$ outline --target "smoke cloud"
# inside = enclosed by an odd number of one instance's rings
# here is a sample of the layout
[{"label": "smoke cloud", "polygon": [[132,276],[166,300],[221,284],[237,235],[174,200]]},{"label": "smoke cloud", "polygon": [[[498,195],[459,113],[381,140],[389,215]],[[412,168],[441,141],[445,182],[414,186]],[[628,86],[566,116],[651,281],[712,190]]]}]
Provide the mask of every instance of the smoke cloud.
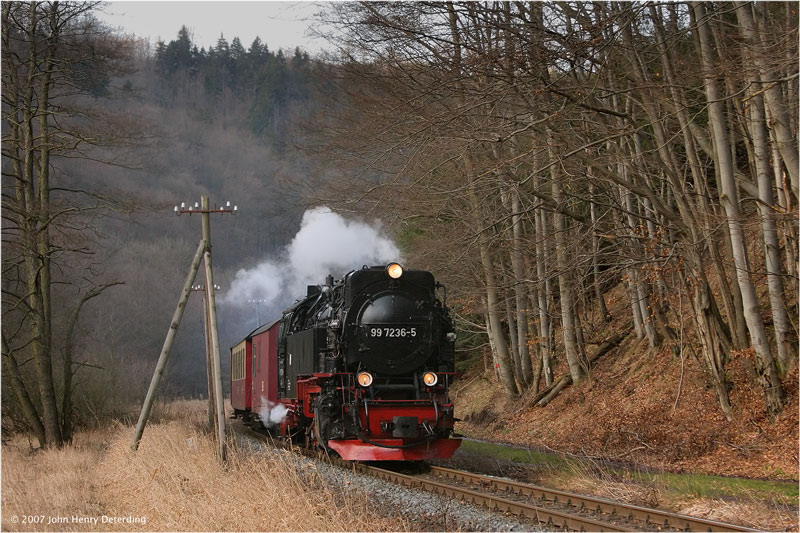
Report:
[{"label": "smoke cloud", "polygon": [[279,403],[276,404],[267,400],[266,398],[262,396],[261,401],[262,406],[258,414],[261,421],[264,426],[278,425],[285,419],[288,409],[283,404]]},{"label": "smoke cloud", "polygon": [[[248,300],[263,300],[264,308],[271,309],[276,314],[306,293],[306,285],[320,285],[328,274],[340,277],[347,272],[365,265],[382,264],[401,259],[399,250],[380,228],[355,220],[349,220],[323,206],[306,211],[303,216],[300,229],[286,248],[281,259],[269,259],[252,268],[239,270],[221,303],[240,307],[249,306]],[[279,316],[264,316],[263,323]]]}]

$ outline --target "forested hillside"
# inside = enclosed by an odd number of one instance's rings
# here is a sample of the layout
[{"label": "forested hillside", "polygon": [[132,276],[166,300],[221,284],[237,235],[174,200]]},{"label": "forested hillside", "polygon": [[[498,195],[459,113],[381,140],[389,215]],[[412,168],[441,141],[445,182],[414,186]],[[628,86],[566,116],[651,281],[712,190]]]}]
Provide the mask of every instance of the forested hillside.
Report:
[{"label": "forested hillside", "polygon": [[[712,395],[715,412],[730,423],[758,412],[773,424],[796,398],[798,327],[798,20],[795,3],[330,3],[318,21],[338,53],[314,59],[301,50],[273,50],[260,38],[248,45],[221,37],[213,48],[198,48],[186,28],[176,28],[176,39],[152,45],[112,33],[92,16],[93,5],[3,3],[3,9],[3,425],[10,430],[32,429],[42,443],[68,440],[73,423],[88,423],[94,415],[126,413],[143,395],[200,232],[199,217],[174,217],[173,206],[209,193],[212,202],[238,204],[240,215],[212,217],[215,268],[224,292],[242,270],[269,259],[281,265],[307,207],[328,206],[348,217],[384,227],[400,248],[407,267],[431,269],[446,286],[459,333],[457,366],[470,377],[483,376],[508,399],[509,409],[548,404],[570,388],[599,387],[593,377],[601,361],[681,368],[681,387]],[[206,386],[199,294],[190,303],[166,381],[166,394],[203,394]],[[219,307],[223,351],[279,309],[259,309],[259,303]],[[629,385],[655,397],[665,383],[634,374]],[[736,405],[737,391],[758,390],[758,399]],[[686,361],[699,371],[682,380]]]},{"label": "forested hillside", "polygon": [[248,131],[258,138],[278,147],[291,143],[289,127],[296,121],[296,111],[313,98],[312,76],[319,64],[311,63],[307,53],[296,48],[290,58],[281,50],[273,51],[257,37],[246,50],[237,36],[230,43],[221,35],[215,47],[198,49],[192,42],[186,27],[181,27],[176,40],[157,43],[151,69],[157,76],[157,83],[149,88],[159,105],[166,107],[181,107],[195,114],[197,119],[207,121],[220,121],[223,127],[230,127],[243,132]]},{"label": "forested hillside", "polygon": [[[318,133],[327,151],[350,163],[352,176],[363,177],[358,205],[367,212],[384,212],[417,261],[446,276],[463,326],[474,333],[508,395],[528,394],[538,398],[590,376],[592,352],[586,347],[621,338],[611,328],[607,300],[611,287],[624,286],[628,303],[622,332],[646,340],[650,352],[699,359],[724,415],[733,417],[727,364],[740,356],[752,363],[750,379],[761,388],[765,411],[780,414],[786,399],[781,379],[797,366],[797,14],[792,4],[683,4],[569,3],[565,4],[471,3],[465,4],[351,4],[331,7],[327,14],[350,58],[335,73],[349,105],[336,107]],[[567,375],[553,373],[558,361],[566,361]],[[345,193],[343,206],[357,196]]]},{"label": "forested hillside", "polygon": [[[311,96],[314,65],[302,51],[272,51],[257,39],[244,53],[237,38],[230,44],[222,37],[212,50],[196,50],[184,29],[176,28],[176,39],[155,46],[113,33],[94,18],[95,5],[6,3],[3,7],[3,117],[5,124],[3,142],[3,372],[3,424],[6,429],[44,428],[50,418],[47,442],[70,438],[72,420],[80,425],[107,415],[131,415],[143,398],[200,234],[200,217],[174,216],[173,205],[198,202],[201,194],[209,194],[212,204],[237,204],[239,215],[213,218],[212,234],[218,283],[228,289],[236,271],[279,253],[298,229],[305,201],[299,193],[308,163],[290,152],[292,128]],[[192,297],[166,373],[164,396],[206,394],[201,294]],[[256,309],[249,303],[220,311],[221,344],[224,350],[257,325]],[[42,84],[29,85],[29,78],[50,65],[52,71]],[[42,376],[52,376],[51,383],[42,387]]]}]

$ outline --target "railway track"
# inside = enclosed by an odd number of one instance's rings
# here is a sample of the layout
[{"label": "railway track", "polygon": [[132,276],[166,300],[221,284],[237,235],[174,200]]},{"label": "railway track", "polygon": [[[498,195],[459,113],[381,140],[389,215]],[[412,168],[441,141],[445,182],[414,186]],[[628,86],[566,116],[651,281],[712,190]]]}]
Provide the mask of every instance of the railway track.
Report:
[{"label": "railway track", "polygon": [[[498,512],[507,513],[537,521],[549,529],[586,531],[759,531],[749,528],[655,509],[651,509],[590,496],[580,495],[499,478],[431,465],[427,474],[406,474],[367,464],[342,461],[319,452],[301,448],[292,448],[304,455],[329,462],[340,467],[356,471],[411,488],[425,490],[484,507]],[[262,434],[249,430],[249,434],[254,435],[261,440],[273,442]]]},{"label": "railway track", "polygon": [[553,504],[568,509],[573,513],[593,515],[595,522],[605,523],[610,518],[614,523],[613,528],[600,530],[607,531],[643,530],[710,531],[759,531],[754,529],[731,524],[618,502],[590,496],[580,495],[518,482],[435,466],[431,466],[431,471],[436,477],[441,477],[471,486],[476,486],[494,493],[514,496],[514,500],[523,499],[536,504]]},{"label": "railway track", "polygon": [[369,465],[355,464],[350,467],[393,482],[438,493],[501,512],[509,513],[535,520],[546,527],[578,531],[759,531],[746,527],[622,503],[594,497],[575,494],[477,474],[435,466],[430,466],[432,478],[440,478],[450,482],[442,482],[417,475],[408,475]]}]

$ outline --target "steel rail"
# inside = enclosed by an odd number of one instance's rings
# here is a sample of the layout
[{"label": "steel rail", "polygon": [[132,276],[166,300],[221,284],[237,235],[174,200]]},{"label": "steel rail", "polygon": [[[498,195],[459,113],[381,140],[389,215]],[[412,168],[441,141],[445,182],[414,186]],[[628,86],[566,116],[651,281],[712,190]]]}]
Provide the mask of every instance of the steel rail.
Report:
[{"label": "steel rail", "polygon": [[596,497],[576,494],[478,474],[431,465],[431,472],[438,476],[494,490],[528,497],[533,501],[548,501],[583,510],[590,510],[597,513],[643,523],[653,528],[664,528],[685,531],[760,531],[752,528],[685,515],[618,502]]}]

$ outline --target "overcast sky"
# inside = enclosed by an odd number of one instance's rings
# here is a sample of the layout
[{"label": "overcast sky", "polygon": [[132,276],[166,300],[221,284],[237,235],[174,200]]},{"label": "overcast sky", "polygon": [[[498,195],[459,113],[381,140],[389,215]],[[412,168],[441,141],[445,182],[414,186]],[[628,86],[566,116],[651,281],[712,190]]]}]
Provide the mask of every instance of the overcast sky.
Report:
[{"label": "overcast sky", "polygon": [[189,29],[194,43],[199,47],[214,46],[222,33],[228,42],[238,36],[246,49],[258,35],[272,51],[280,48],[292,49],[297,45],[314,54],[325,47],[325,42],[311,37],[307,31],[313,15],[321,9],[321,4],[313,2],[296,2],[246,1],[229,2],[213,1],[118,1],[105,4],[102,13],[97,13],[98,17],[114,27],[119,28],[125,33],[149,39],[153,46],[160,39],[167,42],[175,39],[181,26],[186,25]]}]

